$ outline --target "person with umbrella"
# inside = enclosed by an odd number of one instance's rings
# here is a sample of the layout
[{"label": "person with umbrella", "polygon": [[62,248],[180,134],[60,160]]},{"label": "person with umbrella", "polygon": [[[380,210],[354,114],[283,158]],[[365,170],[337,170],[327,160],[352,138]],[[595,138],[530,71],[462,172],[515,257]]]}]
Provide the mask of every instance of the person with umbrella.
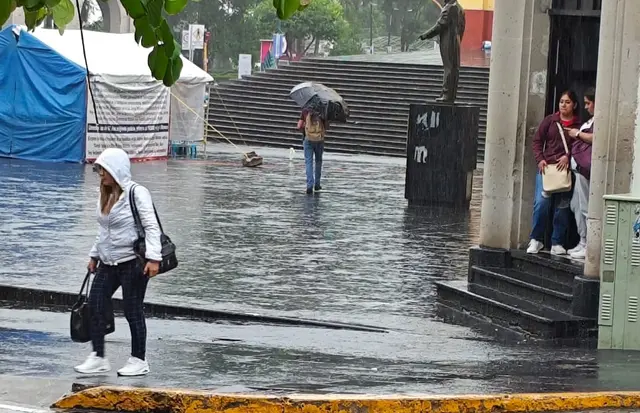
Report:
[{"label": "person with umbrella", "polygon": [[[306,193],[311,194],[322,189],[320,184],[324,149],[324,139],[329,123],[315,107],[311,106],[306,106],[302,111],[300,119],[298,122],[298,129],[302,130],[304,137],[303,144],[305,161],[306,177]],[[314,156],[315,158],[315,172],[314,169]]]},{"label": "person with umbrella", "polygon": [[[345,102],[337,92],[319,83],[311,82],[304,82],[294,87],[290,92],[290,96],[303,110],[297,126],[299,130],[303,131],[304,138],[303,143],[304,150],[307,182],[307,195],[322,189],[320,185],[325,136],[331,120],[347,122],[349,110]],[[315,172],[313,165],[315,156]]]}]

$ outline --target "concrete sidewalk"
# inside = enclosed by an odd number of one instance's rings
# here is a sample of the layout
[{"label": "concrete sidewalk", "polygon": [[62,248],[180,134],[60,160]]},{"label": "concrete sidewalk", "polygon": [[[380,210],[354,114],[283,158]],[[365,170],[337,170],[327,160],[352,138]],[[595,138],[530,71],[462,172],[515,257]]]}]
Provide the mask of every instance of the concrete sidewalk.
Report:
[{"label": "concrete sidewalk", "polygon": [[435,335],[398,331],[382,334],[311,328],[196,323],[188,321],[149,320],[148,356],[152,372],[143,378],[118,378],[114,372],[129,356],[129,333],[125,320],[117,319],[116,333],[107,337],[107,353],[114,369],[110,374],[94,377],[80,377],[72,370],[89,352],[89,345],[73,343],[68,337],[68,315],[27,310],[0,310],[0,374],[53,380],[66,384],[67,389],[75,382],[87,385],[110,385],[143,387],[186,388],[224,392],[284,394],[290,393],[395,394],[479,394],[624,390],[637,390],[637,372],[640,368],[640,355],[629,353],[598,353],[573,349],[560,349],[552,351],[527,346],[499,347],[459,334],[466,329],[448,330],[457,336],[442,338]]}]

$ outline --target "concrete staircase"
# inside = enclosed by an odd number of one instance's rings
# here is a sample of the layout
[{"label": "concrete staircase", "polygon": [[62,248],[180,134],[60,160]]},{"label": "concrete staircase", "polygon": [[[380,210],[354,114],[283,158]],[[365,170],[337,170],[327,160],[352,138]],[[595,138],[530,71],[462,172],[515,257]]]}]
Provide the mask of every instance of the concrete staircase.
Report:
[{"label": "concrete staircase", "polygon": [[[386,63],[366,61],[344,61],[328,59],[311,58],[239,80],[231,81],[211,88],[208,113],[210,123],[232,142],[257,147],[261,146],[302,148],[301,133],[295,129],[300,110],[288,96],[290,89],[302,81],[317,81],[333,88],[344,97],[351,109],[351,124],[333,124],[327,135],[326,150],[336,152],[396,156],[404,156],[406,148],[407,123],[409,104],[434,100],[440,93],[443,72],[442,67],[420,64]],[[489,68],[464,67],[461,71],[458,102],[481,106],[480,132],[478,149],[479,161],[483,161],[489,72]],[[209,129],[207,135],[209,139],[220,139],[219,133]]]},{"label": "concrete staircase", "polygon": [[598,287],[597,282],[590,282],[581,278],[583,271],[582,265],[569,259],[551,256],[545,253],[534,255],[515,250],[509,252],[485,251],[477,247],[471,249],[468,280],[441,281],[436,283],[437,289],[439,313],[446,321],[480,328],[490,334],[514,342],[544,343],[583,347],[595,347],[597,338],[597,307]]}]

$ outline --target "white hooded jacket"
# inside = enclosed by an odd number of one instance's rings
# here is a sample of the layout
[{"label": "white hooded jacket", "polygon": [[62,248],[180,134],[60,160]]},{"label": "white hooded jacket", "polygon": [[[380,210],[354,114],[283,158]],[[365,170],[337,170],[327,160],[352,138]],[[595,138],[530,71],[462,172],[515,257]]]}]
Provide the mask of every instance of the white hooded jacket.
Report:
[{"label": "white hooded jacket", "polygon": [[[97,218],[99,225],[99,230],[94,244],[90,252],[90,257],[98,258],[106,265],[116,265],[136,258],[132,247],[138,236],[129,201],[129,191],[135,183],[131,180],[130,163],[128,155],[121,149],[110,148],[102,152],[95,162],[111,175],[124,192],[107,215],[103,215],[100,206],[100,198],[97,203]],[[160,261],[162,257],[161,252],[161,231],[155,215],[151,196],[148,189],[138,184],[135,189],[135,201],[145,233],[146,245],[146,259]]]}]

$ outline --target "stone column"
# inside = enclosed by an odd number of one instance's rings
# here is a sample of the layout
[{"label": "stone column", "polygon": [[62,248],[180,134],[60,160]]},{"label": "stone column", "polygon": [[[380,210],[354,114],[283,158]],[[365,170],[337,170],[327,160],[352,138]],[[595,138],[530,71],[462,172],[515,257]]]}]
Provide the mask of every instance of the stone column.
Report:
[{"label": "stone column", "polygon": [[480,235],[480,247],[505,249],[516,248],[526,241],[530,227],[535,169],[531,148],[531,136],[544,114],[549,23],[544,0],[495,0],[489,90],[487,132],[486,136]]},{"label": "stone column", "polygon": [[637,23],[640,19],[640,0],[608,0],[602,2],[596,90],[595,125],[595,135],[592,151],[592,164],[588,218],[587,255],[584,270],[585,278],[599,278],[602,218],[604,205],[602,196],[606,194],[630,192],[630,188],[637,117],[640,55],[640,31]]}]

